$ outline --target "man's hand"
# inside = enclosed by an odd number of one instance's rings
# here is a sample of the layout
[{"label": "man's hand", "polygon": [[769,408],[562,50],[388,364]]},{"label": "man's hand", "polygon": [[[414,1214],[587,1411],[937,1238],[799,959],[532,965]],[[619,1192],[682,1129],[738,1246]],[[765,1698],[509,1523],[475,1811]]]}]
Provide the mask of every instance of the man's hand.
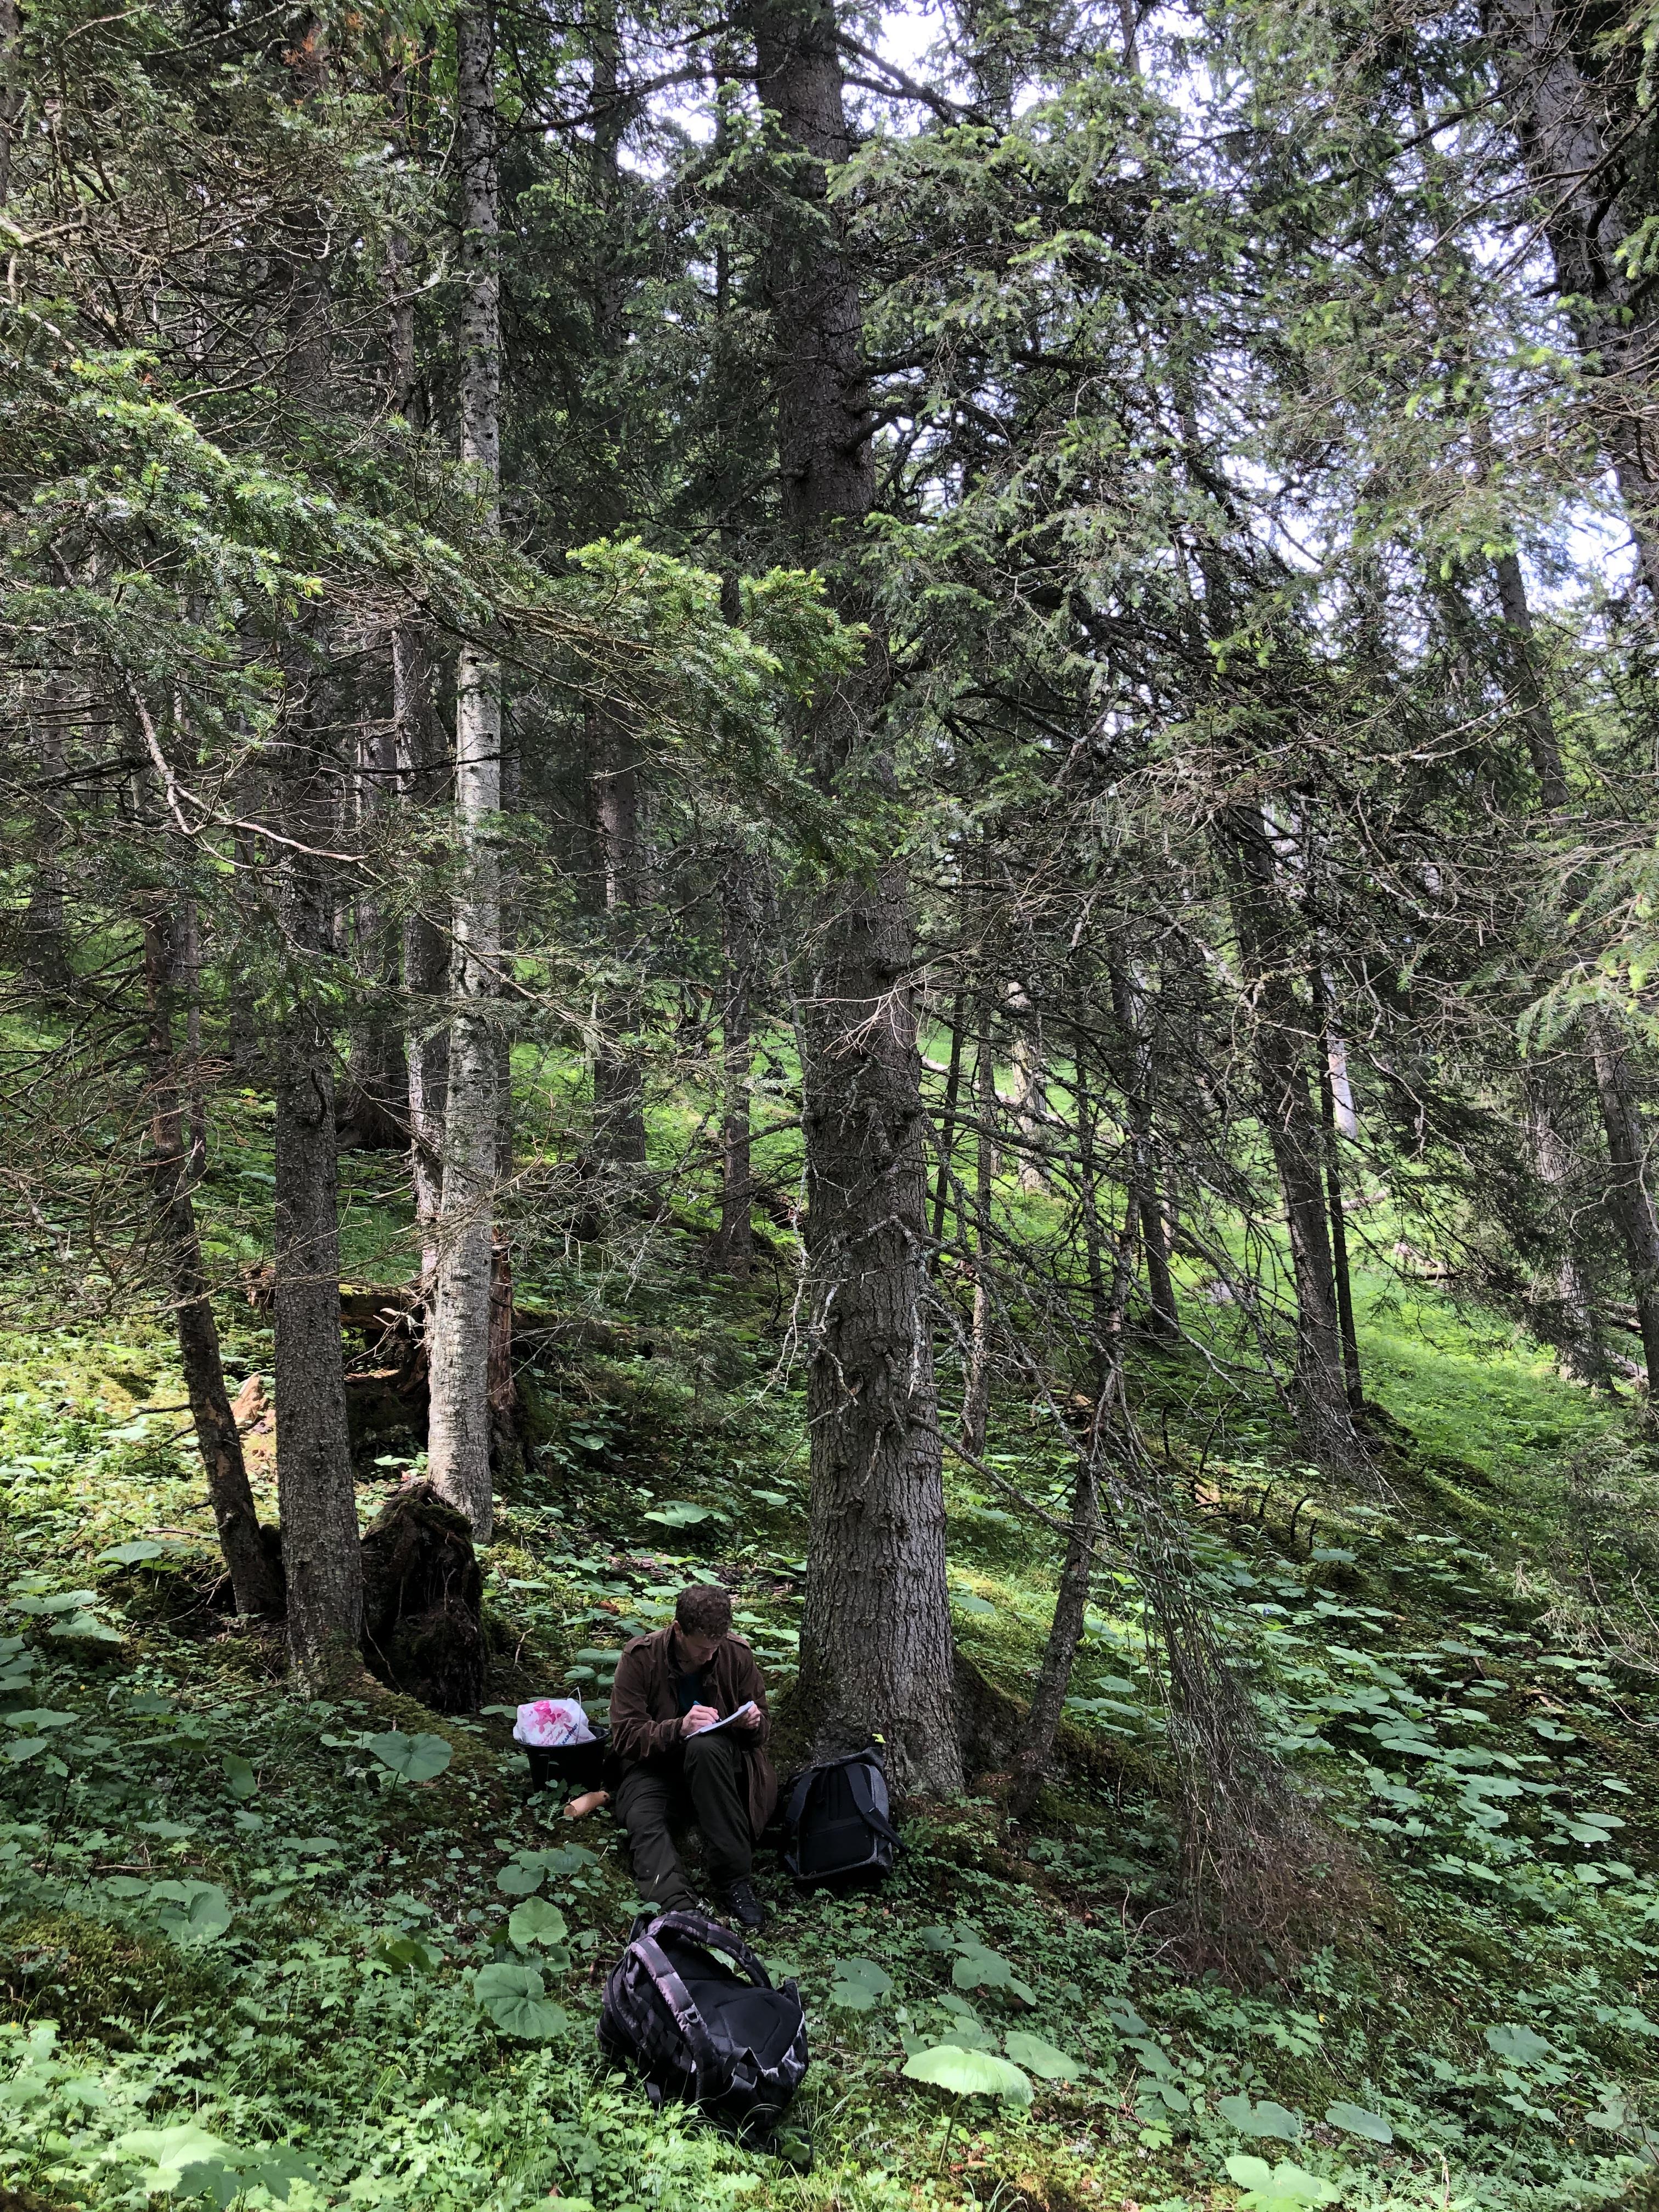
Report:
[{"label": "man's hand", "polygon": [[689,1737],[710,1726],[719,1720],[720,1716],[716,1709],[709,1705],[699,1704],[693,1706],[681,1719],[680,1732],[684,1737]]},{"label": "man's hand", "polygon": [[746,1734],[758,1731],[762,1725],[763,1715],[757,1707],[733,1721],[732,1725]]}]

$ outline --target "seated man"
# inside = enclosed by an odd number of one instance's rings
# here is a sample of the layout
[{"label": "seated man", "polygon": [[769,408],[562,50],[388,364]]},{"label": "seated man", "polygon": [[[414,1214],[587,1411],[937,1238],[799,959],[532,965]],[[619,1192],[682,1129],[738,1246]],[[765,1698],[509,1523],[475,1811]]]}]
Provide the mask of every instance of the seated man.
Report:
[{"label": "seated man", "polygon": [[[763,1681],[748,1644],[731,1634],[731,1598],[718,1586],[698,1585],[680,1592],[670,1626],[629,1641],[620,1656],[611,1699],[611,1748],[622,1765],[613,1808],[629,1832],[639,1894],[666,1909],[697,1908],[697,1901],[668,1831],[672,1813],[689,1810],[702,1829],[715,1891],[733,1923],[753,1933],[763,1925],[764,1913],[750,1883],[753,1844],[771,1816],[777,1796],[777,1780],[763,1747],[769,1732]],[[756,1710],[711,1735],[701,1732],[752,1700]]]}]

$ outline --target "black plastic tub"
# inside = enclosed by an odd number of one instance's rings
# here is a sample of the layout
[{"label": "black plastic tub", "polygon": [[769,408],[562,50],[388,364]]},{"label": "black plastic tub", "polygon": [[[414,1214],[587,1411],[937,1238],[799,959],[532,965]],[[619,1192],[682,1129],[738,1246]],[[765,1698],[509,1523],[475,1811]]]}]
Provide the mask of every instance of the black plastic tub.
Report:
[{"label": "black plastic tub", "polygon": [[593,1741],[545,1748],[522,1745],[530,1763],[532,1790],[557,1786],[578,1792],[602,1787],[605,1764],[609,1748],[609,1727],[589,1723],[593,1729]]}]

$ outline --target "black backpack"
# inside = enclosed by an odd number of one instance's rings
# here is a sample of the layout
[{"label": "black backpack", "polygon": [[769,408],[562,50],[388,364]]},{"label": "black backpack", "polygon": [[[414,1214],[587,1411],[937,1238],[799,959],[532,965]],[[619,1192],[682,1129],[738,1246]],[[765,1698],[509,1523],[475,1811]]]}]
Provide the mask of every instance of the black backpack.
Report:
[{"label": "black backpack", "polygon": [[771,2133],[805,2076],[809,2059],[804,2010],[793,1980],[775,1989],[760,1959],[731,1930],[693,1911],[675,1911],[641,1917],[607,1983],[597,2034],[607,2053],[642,2068],[653,2108],[668,2100],[691,2102],[738,2134],[751,2138]]},{"label": "black backpack", "polygon": [[784,1818],[783,1866],[802,1887],[860,1880],[878,1881],[892,1870],[900,1842],[890,1820],[887,1779],[879,1751],[871,1748],[816,1763],[798,1775],[791,1784]]}]

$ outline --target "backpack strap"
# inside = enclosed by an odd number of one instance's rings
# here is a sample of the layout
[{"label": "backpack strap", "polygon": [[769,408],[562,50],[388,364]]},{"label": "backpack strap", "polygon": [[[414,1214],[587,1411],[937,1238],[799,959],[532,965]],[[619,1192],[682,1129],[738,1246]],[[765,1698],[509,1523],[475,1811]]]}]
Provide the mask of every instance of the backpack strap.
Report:
[{"label": "backpack strap", "polygon": [[793,1831],[798,1827],[809,1796],[824,1769],[818,1765],[808,1767],[796,1778],[792,1786],[784,1818],[786,1829]]},{"label": "backpack strap", "polygon": [[[726,1954],[757,1988],[769,1990],[775,1986],[762,1960],[735,1932],[699,1913],[675,1911],[659,1916],[651,1922],[648,1935],[653,1940],[659,1930],[684,1935],[709,1950]],[[662,1954],[653,1941],[653,1948]]]},{"label": "backpack strap", "polygon": [[860,1759],[848,1763],[846,1769],[847,1779],[856,1805],[866,1825],[876,1833],[892,1844],[896,1849],[902,1848],[901,1839],[888,1817],[875,1804],[867,1765]]},{"label": "backpack strap", "polygon": [[705,2083],[718,2057],[711,2036],[686,1986],[652,1932],[638,1936],[630,1947],[645,1968],[673,2017],[692,2056],[696,2096],[701,2102],[706,2094]]}]

